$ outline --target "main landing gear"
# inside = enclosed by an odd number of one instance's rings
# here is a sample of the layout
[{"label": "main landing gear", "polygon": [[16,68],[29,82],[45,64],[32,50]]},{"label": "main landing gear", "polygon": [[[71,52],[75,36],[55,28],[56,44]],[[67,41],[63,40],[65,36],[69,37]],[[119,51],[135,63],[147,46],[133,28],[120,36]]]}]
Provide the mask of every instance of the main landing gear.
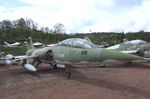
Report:
[{"label": "main landing gear", "polygon": [[69,69],[66,69],[65,75],[68,79],[71,78],[71,71],[70,73]]},{"label": "main landing gear", "polygon": [[55,71],[57,68],[57,64],[54,59],[50,64],[53,68]]},{"label": "main landing gear", "polygon": [[39,68],[38,67],[42,62],[41,63],[40,59],[34,59],[32,63],[33,66],[35,66],[35,68]]},{"label": "main landing gear", "polygon": [[[65,65],[65,76],[67,79],[71,78],[70,66],[69,65]],[[50,64],[54,70],[57,70],[58,66],[57,68],[57,64],[55,60],[53,60]]]},{"label": "main landing gear", "polygon": [[[46,54],[46,59],[52,62],[49,64],[52,66],[55,71],[57,68],[57,64],[55,60],[54,59],[53,54],[51,50],[49,50]],[[71,66],[65,66],[66,68],[65,76],[68,78],[71,78],[71,73],[69,67]]]},{"label": "main landing gear", "polygon": [[65,70],[65,75],[67,79],[71,78],[71,68],[70,70],[71,66],[69,65],[65,65],[66,71]]}]

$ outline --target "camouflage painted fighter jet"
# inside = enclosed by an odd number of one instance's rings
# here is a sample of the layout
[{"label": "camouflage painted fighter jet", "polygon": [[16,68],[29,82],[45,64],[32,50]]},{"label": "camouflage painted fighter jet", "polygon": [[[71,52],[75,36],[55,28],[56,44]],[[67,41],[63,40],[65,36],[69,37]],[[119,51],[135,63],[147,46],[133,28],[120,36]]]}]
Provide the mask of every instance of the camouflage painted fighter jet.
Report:
[{"label": "camouflage painted fighter jet", "polygon": [[[26,57],[22,58],[22,66],[28,70],[33,72],[37,71],[37,66],[42,62],[50,64],[55,68],[57,68],[57,65],[60,64],[64,64],[66,68],[66,71],[67,77],[70,77],[71,75],[70,71],[68,69],[68,65],[71,64],[78,63],[83,61],[90,62],[102,62],[109,59],[117,60],[122,61],[127,61],[140,60],[144,60],[141,57],[116,51],[103,48],[96,48],[91,46],[91,42],[90,42],[87,40],[79,38],[71,38],[62,41],[57,44],[56,44],[53,46],[36,49],[31,49],[26,52]],[[31,64],[28,63],[27,59],[31,59],[33,60]]]},{"label": "camouflage painted fighter jet", "polygon": [[142,40],[130,40],[132,41],[127,41],[123,43],[112,46],[111,46],[105,49],[110,49],[118,51],[125,53],[133,54],[148,58],[150,58],[150,43],[147,42]]},{"label": "camouflage painted fighter jet", "polygon": [[[23,66],[27,69],[31,71],[36,71],[39,64],[43,62],[51,64],[54,68],[57,68],[57,64],[66,64],[64,65],[68,66],[68,64],[72,64],[84,61],[91,62],[102,62],[109,59],[117,60],[122,61],[127,61],[140,60],[144,58],[142,58],[137,56],[124,53],[117,51],[115,51],[103,48],[96,48],[91,45],[91,44],[92,43],[87,40],[79,38],[70,38],[58,43],[53,46],[36,49],[32,49],[27,51],[26,53],[27,57],[23,58],[22,66]],[[68,77],[70,77],[71,73],[68,70],[66,66],[66,72]],[[28,58],[33,59],[32,64],[29,64],[27,60]]]}]

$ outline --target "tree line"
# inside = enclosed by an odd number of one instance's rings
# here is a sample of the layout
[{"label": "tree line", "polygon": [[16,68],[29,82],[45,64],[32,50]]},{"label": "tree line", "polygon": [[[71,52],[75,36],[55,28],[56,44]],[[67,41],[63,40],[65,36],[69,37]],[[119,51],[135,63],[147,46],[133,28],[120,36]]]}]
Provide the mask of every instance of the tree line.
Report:
[{"label": "tree line", "polygon": [[19,19],[11,21],[9,20],[4,20],[0,21],[0,40],[1,42],[7,40],[11,40],[18,41],[22,42],[28,39],[28,37],[32,37],[33,41],[37,41],[46,43],[47,44],[55,43],[62,40],[69,38],[77,37],[84,38],[85,36],[90,38],[92,42],[93,42],[96,44],[106,44],[112,45],[123,42],[124,37],[125,38],[129,40],[140,39],[144,40],[148,42],[150,42],[150,32],[144,32],[144,30],[142,30],[138,32],[130,32],[126,33],[122,32],[123,33],[111,32],[102,32],[84,33],[77,33],[70,35],[72,34],[66,34],[65,31],[65,27],[63,24],[59,23],[55,24],[52,28],[52,29],[47,28],[49,27],[41,27],[39,30],[38,25],[38,24],[31,19],[25,19],[21,18]]}]

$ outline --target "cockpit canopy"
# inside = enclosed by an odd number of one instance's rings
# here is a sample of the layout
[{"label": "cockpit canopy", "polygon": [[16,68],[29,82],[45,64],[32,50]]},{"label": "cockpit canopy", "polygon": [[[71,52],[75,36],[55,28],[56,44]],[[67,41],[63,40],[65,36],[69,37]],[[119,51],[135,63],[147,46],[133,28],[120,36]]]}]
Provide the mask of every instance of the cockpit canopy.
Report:
[{"label": "cockpit canopy", "polygon": [[95,45],[91,42],[85,39],[77,38],[69,38],[71,39],[67,39],[62,41],[58,43],[58,45],[65,46],[69,46],[79,48],[93,48]]},{"label": "cockpit canopy", "polygon": [[133,40],[125,42],[124,41],[123,45],[140,45],[148,43],[149,42],[147,42],[143,40]]}]

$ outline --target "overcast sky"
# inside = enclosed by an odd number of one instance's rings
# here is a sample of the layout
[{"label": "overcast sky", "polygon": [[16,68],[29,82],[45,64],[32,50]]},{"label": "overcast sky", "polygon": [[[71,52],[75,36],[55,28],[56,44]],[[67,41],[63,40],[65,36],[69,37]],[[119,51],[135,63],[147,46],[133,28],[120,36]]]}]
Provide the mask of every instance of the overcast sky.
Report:
[{"label": "overcast sky", "polygon": [[0,0],[0,21],[5,20],[3,19],[15,20],[21,18],[30,18],[35,22],[37,22],[39,27],[43,26],[45,27],[49,27],[50,29],[57,23],[63,23],[66,28],[67,33],[81,33],[86,32],[86,33],[90,31],[90,29],[94,32],[120,32],[124,31],[125,32],[134,31],[134,32],[142,30],[146,31],[150,31],[150,0]]}]

